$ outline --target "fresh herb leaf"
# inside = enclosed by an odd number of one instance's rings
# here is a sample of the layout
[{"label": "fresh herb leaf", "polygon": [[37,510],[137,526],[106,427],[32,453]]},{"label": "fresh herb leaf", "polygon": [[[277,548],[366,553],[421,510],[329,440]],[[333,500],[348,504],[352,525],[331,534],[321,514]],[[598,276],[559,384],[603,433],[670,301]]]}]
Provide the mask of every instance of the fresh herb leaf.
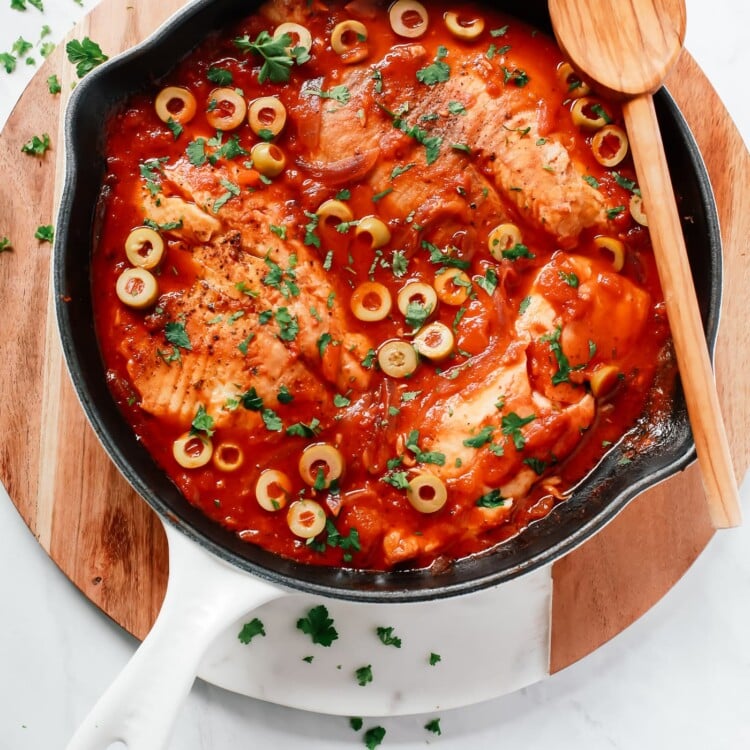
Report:
[{"label": "fresh herb leaf", "polygon": [[449,112],[453,115],[463,115],[467,114],[467,110],[463,104],[457,101],[449,101],[448,106]]},{"label": "fresh herb leaf", "polygon": [[440,655],[436,653],[432,652],[431,651],[429,658],[429,662],[430,666],[434,666],[440,662],[442,661],[442,659]]},{"label": "fresh herb leaf", "polygon": [[381,726],[377,726],[371,728],[366,731],[363,738],[367,750],[374,750],[379,746],[380,746],[386,734],[386,730]]},{"label": "fresh herb leaf", "polygon": [[249,622],[244,624],[238,635],[240,642],[247,645],[251,642],[254,637],[259,636],[266,636],[264,626],[261,620],[256,617]]},{"label": "fresh herb leaf", "polygon": [[393,187],[389,187],[384,190],[373,195],[371,200],[373,202],[377,202],[392,192],[393,192]]},{"label": "fresh herb leaf", "polygon": [[376,634],[382,643],[387,646],[392,646],[396,648],[401,648],[402,642],[400,638],[393,635],[394,627],[379,627],[376,628]]},{"label": "fresh herb leaf", "polygon": [[528,457],[523,460],[524,464],[529,466],[538,475],[542,475],[547,467],[547,463],[545,461],[532,457]]},{"label": "fresh herb leaf", "polygon": [[518,69],[509,70],[506,66],[502,66],[502,69],[504,77],[504,84],[512,83],[519,88],[526,86],[529,80],[528,74],[524,70]]},{"label": "fresh herb leaf", "polygon": [[274,311],[274,317],[280,329],[279,337],[285,341],[294,341],[299,331],[299,325],[296,316],[292,317],[287,307],[280,307]]},{"label": "fresh herb leaf", "polygon": [[51,244],[54,239],[54,227],[51,225],[41,225],[37,227],[35,232],[34,237],[41,242],[47,242]]},{"label": "fresh herb leaf", "polygon": [[558,272],[559,277],[572,288],[579,288],[579,279],[575,273],[571,272],[569,273],[562,270]]},{"label": "fresh herb leaf", "polygon": [[357,681],[360,686],[365,686],[373,681],[372,666],[370,665],[366,665],[355,670],[355,674]]},{"label": "fresh herb leaf", "polygon": [[209,438],[214,434],[215,419],[207,413],[205,408],[201,403],[191,423],[191,427],[190,434],[197,435],[202,432]]},{"label": "fresh herb leaf", "polygon": [[476,279],[476,284],[485,291],[488,295],[492,296],[494,293],[498,285],[498,277],[494,267],[487,267],[484,277],[480,277]]},{"label": "fresh herb leaf", "polygon": [[505,499],[503,498],[499,489],[494,489],[489,492],[481,496],[477,499],[475,504],[477,507],[492,508],[502,507],[504,505]]},{"label": "fresh herb leaf", "polygon": [[261,416],[265,426],[270,431],[281,432],[283,428],[283,424],[282,421],[274,411],[268,408],[264,408],[261,412]]},{"label": "fresh herb leaf", "polygon": [[187,351],[192,350],[192,346],[190,341],[184,324],[180,322],[176,322],[168,322],[165,326],[165,339],[171,344],[176,347],[184,349]]},{"label": "fresh herb leaf", "polygon": [[394,167],[391,173],[390,179],[392,180],[408,171],[417,165],[414,162],[406,164],[404,167],[398,166]]},{"label": "fresh herb leaf", "polygon": [[437,735],[440,736],[442,733],[440,725],[440,718],[434,718],[424,725],[424,729]]},{"label": "fresh herb leaf", "polygon": [[328,346],[333,340],[331,333],[325,332],[317,339],[317,347],[319,351],[321,358],[323,357]]},{"label": "fresh herb leaf", "polygon": [[381,478],[382,481],[400,490],[404,490],[408,489],[409,485],[406,472],[404,471],[392,471]]},{"label": "fresh herb leaf", "polygon": [[[313,418],[309,424],[298,422],[289,426],[286,430],[286,434],[292,436],[304,437],[308,438],[315,437],[320,431],[320,423],[317,418]],[[323,489],[324,485],[321,487],[315,489]]]},{"label": "fresh herb leaf", "polygon": [[519,315],[524,314],[530,305],[531,301],[531,297],[526,295],[521,301],[519,305]]},{"label": "fresh herb leaf", "polygon": [[436,57],[433,63],[428,66],[417,71],[416,76],[418,81],[429,86],[433,86],[439,83],[449,80],[451,71],[449,65],[443,61],[448,53],[447,48],[440,44],[437,51]]},{"label": "fresh herb leaf", "polygon": [[208,80],[219,86],[225,87],[230,86],[233,82],[233,77],[231,71],[217,67],[210,67],[207,73]]},{"label": "fresh herb leaf", "polygon": [[262,84],[268,81],[275,83],[285,83],[289,80],[292,66],[295,62],[299,65],[310,60],[309,55],[304,47],[292,47],[292,38],[290,34],[284,34],[275,40],[266,30],[259,33],[255,40],[251,42],[248,35],[234,39],[234,45],[244,52],[251,52],[263,58],[263,63],[259,73],[258,81]]},{"label": "fresh herb leaf", "polygon": [[363,725],[363,719],[359,717],[350,717],[349,722],[351,728],[356,732],[360,731]]},{"label": "fresh herb leaf", "polygon": [[502,434],[512,437],[515,446],[517,450],[522,450],[525,445],[525,439],[520,429],[537,418],[534,414],[524,418],[519,417],[516,413],[511,412],[501,418]]},{"label": "fresh herb leaf", "polygon": [[445,454],[438,452],[424,452],[420,449],[418,444],[419,438],[419,430],[412,430],[407,437],[406,448],[414,454],[417,461],[421,463],[428,463],[440,466],[445,465]]},{"label": "fresh herb leaf", "polygon": [[305,211],[304,214],[310,221],[305,226],[305,235],[303,241],[304,245],[313,246],[320,249],[320,238],[315,234],[319,221],[319,216],[315,213]]},{"label": "fresh herb leaf", "polygon": [[636,182],[624,177],[617,172],[612,170],[611,174],[617,184],[624,189],[632,192],[636,192]]},{"label": "fresh herb leaf", "polygon": [[189,143],[186,149],[186,154],[192,166],[198,167],[206,163],[207,159],[205,148],[206,144],[206,140],[203,138],[199,138]]},{"label": "fresh herb leaf", "polygon": [[100,46],[87,36],[80,40],[72,40],[68,42],[65,48],[69,61],[76,66],[77,77],[81,78],[100,64],[108,60],[108,56],[104,54]]},{"label": "fresh herb leaf", "polygon": [[333,403],[335,407],[340,408],[345,408],[351,404],[351,400],[345,396],[337,393],[333,398]]},{"label": "fresh herb leaf", "polygon": [[593,188],[597,190],[600,186],[599,181],[594,177],[590,175],[584,175],[583,180]]},{"label": "fresh herb leaf", "polygon": [[496,38],[505,35],[508,30],[509,26],[506,25],[497,29],[490,30],[491,37]]},{"label": "fresh herb leaf", "polygon": [[252,387],[239,396],[239,398],[244,408],[251,411],[261,411],[263,408],[263,402],[261,397],[257,393],[256,388]]},{"label": "fresh herb leaf", "polygon": [[479,448],[491,442],[493,434],[496,428],[493,426],[489,425],[484,427],[475,435],[463,441],[463,445],[467,447]]},{"label": "fresh herb leaf", "polygon": [[421,327],[432,312],[432,307],[416,300],[408,303],[405,316],[405,322],[415,330]]},{"label": "fresh herb leaf", "polygon": [[505,259],[514,261],[521,258],[535,259],[535,254],[531,253],[529,249],[525,244],[518,243],[510,248],[502,251],[501,255]]},{"label": "fresh herb leaf", "polygon": [[351,97],[349,89],[346,85],[337,85],[327,91],[315,88],[307,88],[302,92],[304,96],[316,96],[322,99],[330,99],[342,104],[346,104],[350,101]]},{"label": "fresh herb leaf", "polygon": [[178,122],[171,117],[169,117],[166,123],[167,126],[172,133],[174,140],[177,140],[183,131],[183,126]]},{"label": "fresh herb leaf", "polygon": [[250,343],[255,335],[252,331],[237,345],[238,350],[246,357],[248,349]]},{"label": "fresh herb leaf", "polygon": [[606,124],[612,124],[612,119],[600,103],[596,103],[591,105],[591,109],[596,115],[604,120]]},{"label": "fresh herb leaf", "polygon": [[31,155],[42,156],[51,146],[49,134],[45,133],[41,137],[39,136],[35,135],[21,147],[21,152]]},{"label": "fresh herb leaf", "polygon": [[292,393],[288,390],[287,386],[282,384],[279,389],[277,396],[278,401],[283,404],[287,404],[293,401],[294,397]]},{"label": "fresh herb leaf", "polygon": [[334,622],[329,616],[328,610],[325,605],[319,605],[309,610],[305,617],[298,619],[295,627],[310,636],[313,643],[321,645],[325,647],[330,647],[333,642],[338,639],[338,634],[334,626]]},{"label": "fresh herb leaf", "polygon": [[606,213],[608,218],[608,219],[612,220],[616,218],[625,211],[625,205],[622,205],[607,209]]},{"label": "fresh herb leaf", "polygon": [[57,75],[53,74],[47,78],[47,83],[48,89],[50,94],[54,95],[60,93],[62,89],[61,84]]},{"label": "fresh herb leaf", "polygon": [[454,267],[465,270],[470,267],[470,262],[462,260],[442,251],[440,248],[426,241],[422,241],[422,247],[428,250],[430,254],[429,262],[449,267]]}]

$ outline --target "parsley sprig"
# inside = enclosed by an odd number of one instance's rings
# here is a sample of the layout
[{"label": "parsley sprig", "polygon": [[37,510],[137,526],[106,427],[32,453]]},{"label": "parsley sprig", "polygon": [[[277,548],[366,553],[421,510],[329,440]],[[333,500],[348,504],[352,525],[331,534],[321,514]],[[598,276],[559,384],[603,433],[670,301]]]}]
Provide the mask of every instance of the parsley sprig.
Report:
[{"label": "parsley sprig", "polygon": [[285,83],[289,80],[292,67],[295,61],[298,65],[308,61],[310,57],[306,49],[300,46],[292,48],[292,37],[288,34],[281,35],[278,39],[274,39],[266,30],[260,32],[255,40],[251,41],[248,35],[234,39],[235,46],[245,52],[251,52],[263,58],[264,62],[261,67],[258,80],[261,84],[267,81],[274,83]]}]

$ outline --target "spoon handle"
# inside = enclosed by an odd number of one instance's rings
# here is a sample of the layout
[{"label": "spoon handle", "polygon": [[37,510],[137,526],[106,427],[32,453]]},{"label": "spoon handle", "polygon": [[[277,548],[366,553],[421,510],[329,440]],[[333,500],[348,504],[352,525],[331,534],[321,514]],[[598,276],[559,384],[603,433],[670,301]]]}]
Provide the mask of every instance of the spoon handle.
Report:
[{"label": "spoon handle", "polygon": [[648,219],[658,272],[663,291],[678,364],[713,528],[737,527],[741,521],[738,491],[698,306],[679,218],[653,102],[651,95],[642,95],[624,102],[623,110],[636,170]]}]

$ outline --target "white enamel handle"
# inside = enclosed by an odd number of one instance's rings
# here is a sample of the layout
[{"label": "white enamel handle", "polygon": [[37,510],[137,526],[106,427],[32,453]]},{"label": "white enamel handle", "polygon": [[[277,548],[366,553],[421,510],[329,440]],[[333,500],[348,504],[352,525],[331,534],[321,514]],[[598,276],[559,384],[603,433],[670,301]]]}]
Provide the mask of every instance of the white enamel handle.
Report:
[{"label": "white enamel handle", "polygon": [[151,631],[126,666],[87,716],[65,750],[105,750],[119,740],[130,750],[161,750],[166,744],[176,717],[193,684],[200,661],[213,640],[234,621],[266,602],[284,595],[284,591],[234,568],[210,554],[165,522],[169,546],[170,569],[167,592],[158,618]]}]

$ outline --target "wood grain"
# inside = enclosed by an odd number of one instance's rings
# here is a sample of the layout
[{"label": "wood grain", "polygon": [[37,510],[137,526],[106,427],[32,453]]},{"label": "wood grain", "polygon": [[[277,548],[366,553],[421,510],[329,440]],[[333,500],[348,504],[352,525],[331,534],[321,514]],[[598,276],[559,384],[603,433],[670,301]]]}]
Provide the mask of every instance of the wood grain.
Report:
[{"label": "wood grain", "polygon": [[[63,366],[48,309],[50,247],[32,240],[36,226],[53,222],[55,159],[61,100],[48,94],[45,78],[54,72],[70,81],[72,75],[59,47],[33,80],[0,136],[0,168],[7,179],[0,181],[0,236],[7,233],[14,242],[14,253],[0,256],[0,286],[5,314],[0,319],[3,348],[0,360],[0,419],[6,428],[0,448],[0,477],[27,524],[66,575],[96,604],[134,635],[143,637],[153,622],[165,590],[167,559],[161,528],[151,512],[112,467],[83,418]],[[595,649],[660,599],[705,546],[712,533],[695,467],[642,496],[595,538],[554,566],[552,665],[556,671]],[[719,388],[737,471],[744,472],[750,457],[750,376],[745,367],[750,345],[750,328],[744,324],[746,289],[750,287],[750,259],[744,249],[750,228],[750,165],[742,142],[715,94],[689,56],[683,54],[670,84],[705,153],[719,204],[726,249],[724,318],[716,356]],[[141,39],[182,4],[182,0],[125,4],[116,0],[104,0],[73,36],[91,35],[110,55]],[[53,150],[40,160],[21,154],[20,147],[35,132],[53,135]]]},{"label": "wood grain", "polygon": [[653,93],[658,89],[680,53],[686,32],[686,10],[684,0],[549,0],[548,6],[558,44],[578,71],[597,84],[599,90],[615,97],[623,95],[629,97],[644,93]]}]

